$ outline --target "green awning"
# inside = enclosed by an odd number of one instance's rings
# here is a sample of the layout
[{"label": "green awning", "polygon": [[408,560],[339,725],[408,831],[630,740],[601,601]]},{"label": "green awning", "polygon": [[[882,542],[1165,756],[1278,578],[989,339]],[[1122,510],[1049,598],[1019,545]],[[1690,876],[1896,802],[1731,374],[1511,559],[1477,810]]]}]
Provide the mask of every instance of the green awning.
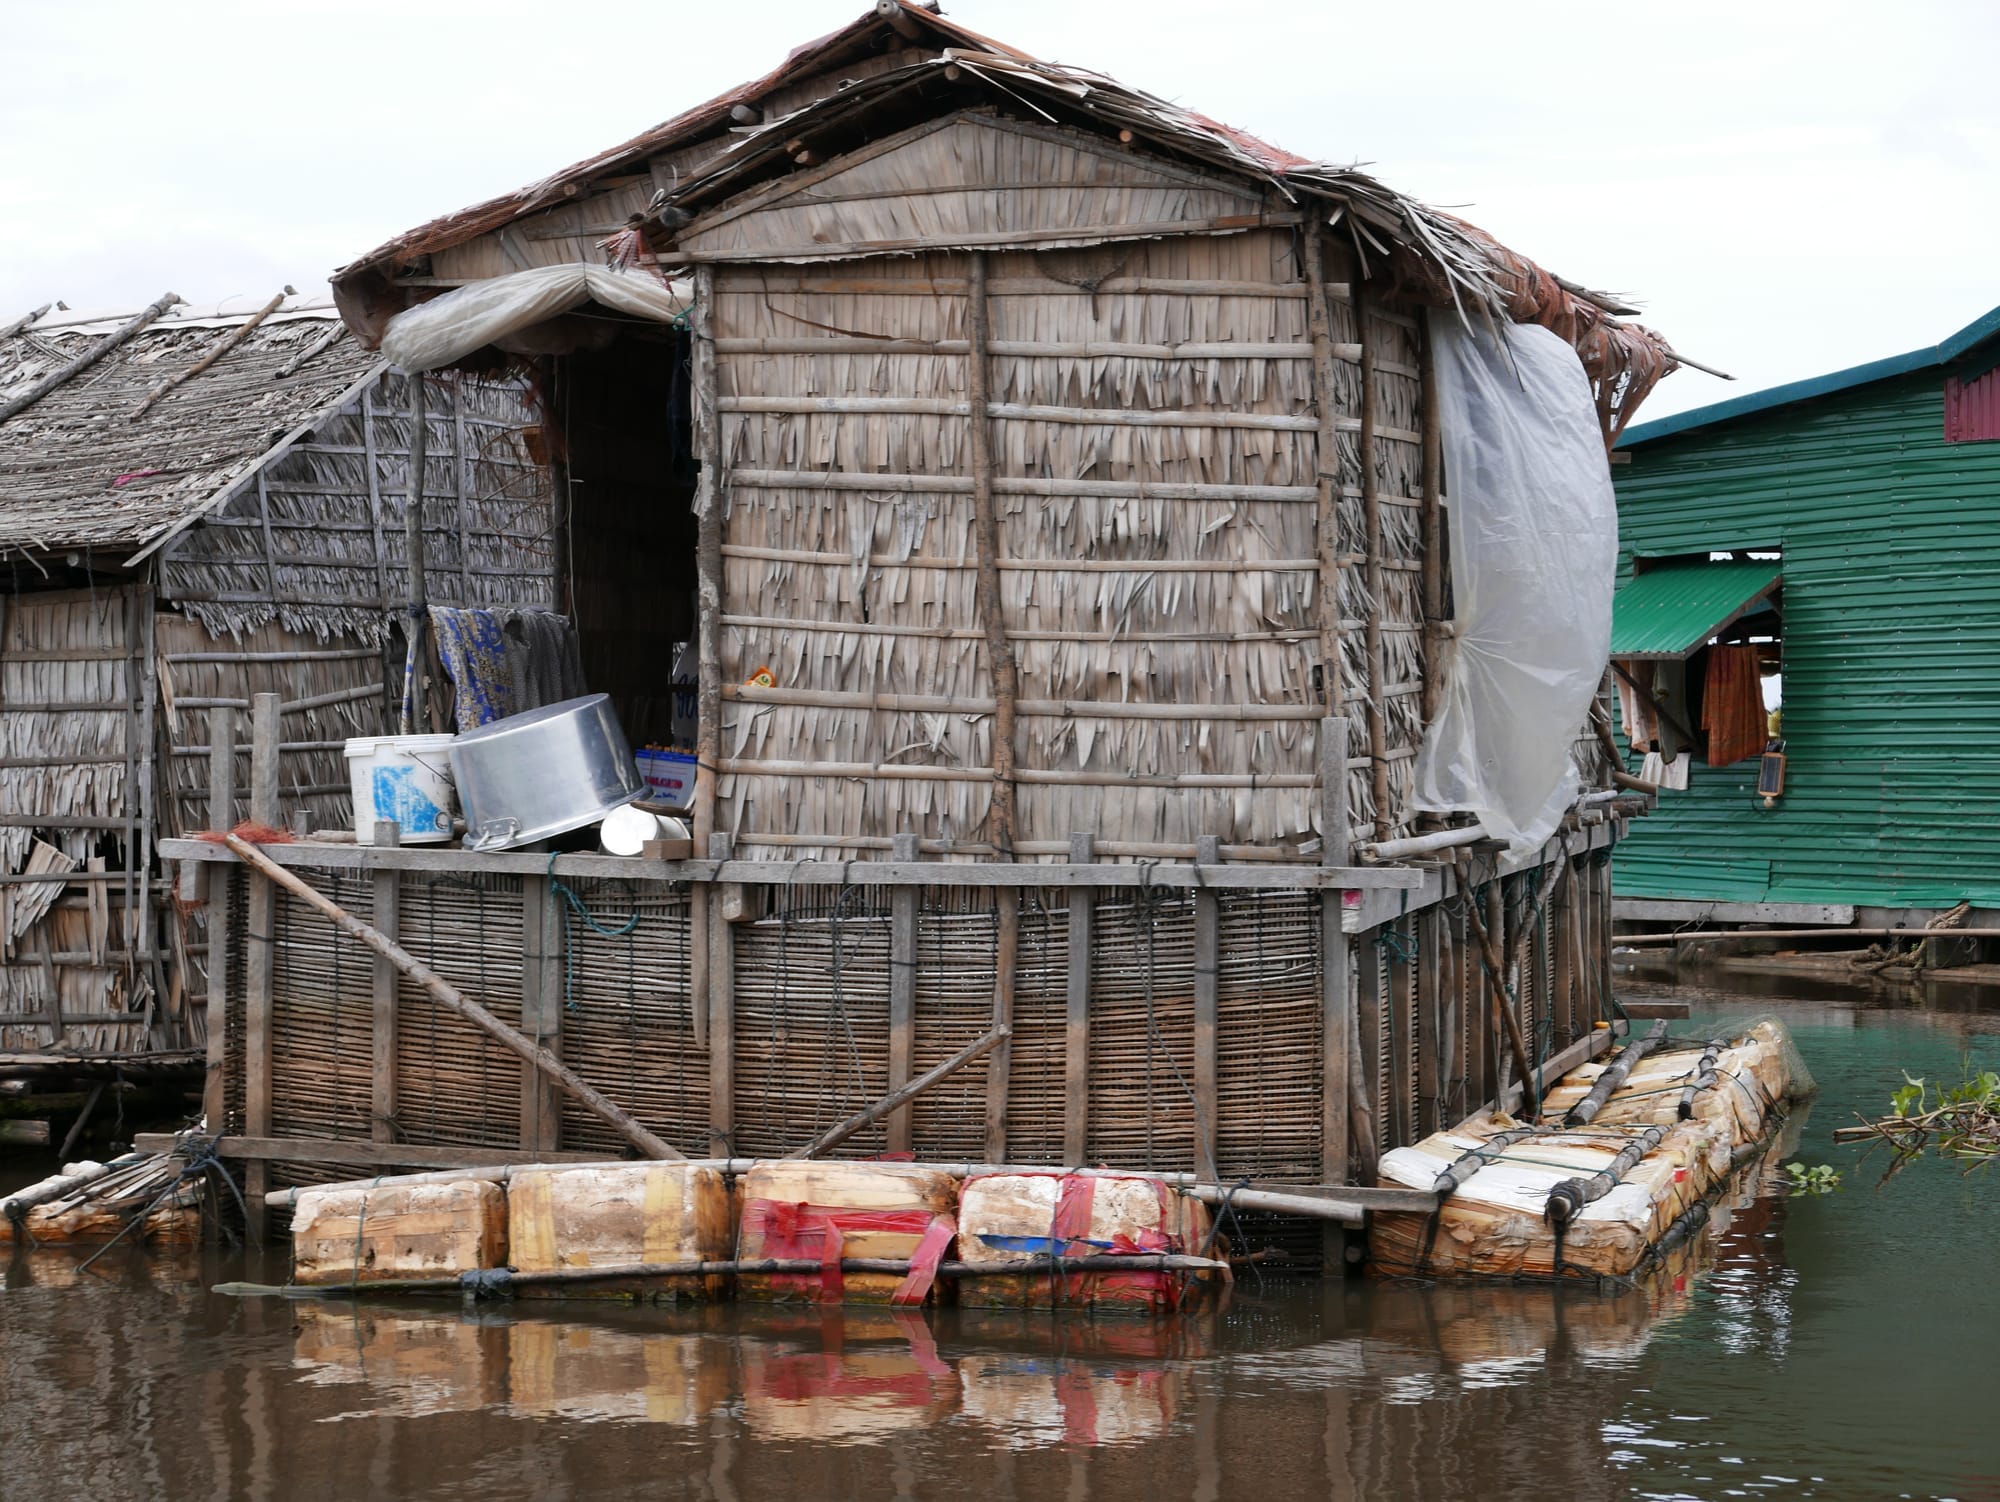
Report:
[{"label": "green awning", "polygon": [[1778,584],[1782,567],[1774,560],[1690,561],[1661,562],[1636,574],[1615,596],[1610,653],[1613,658],[1684,658],[1745,613]]}]

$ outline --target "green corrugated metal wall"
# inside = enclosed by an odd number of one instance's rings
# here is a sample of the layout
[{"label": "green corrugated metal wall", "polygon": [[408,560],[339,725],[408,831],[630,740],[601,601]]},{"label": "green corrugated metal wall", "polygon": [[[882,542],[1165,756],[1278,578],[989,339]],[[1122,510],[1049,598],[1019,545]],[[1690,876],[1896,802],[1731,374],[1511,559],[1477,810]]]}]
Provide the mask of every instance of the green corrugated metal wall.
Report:
[{"label": "green corrugated metal wall", "polygon": [[1689,791],[1662,793],[1659,812],[1636,823],[1614,858],[1618,896],[1927,907],[2000,903],[2000,861],[1990,843],[2000,828],[2000,443],[1945,444],[1941,368],[1640,445],[1615,470],[1625,574],[1634,555],[1778,545],[1783,549],[1785,796],[1768,812],[1754,795],[1755,761],[1713,771],[1696,758]]}]

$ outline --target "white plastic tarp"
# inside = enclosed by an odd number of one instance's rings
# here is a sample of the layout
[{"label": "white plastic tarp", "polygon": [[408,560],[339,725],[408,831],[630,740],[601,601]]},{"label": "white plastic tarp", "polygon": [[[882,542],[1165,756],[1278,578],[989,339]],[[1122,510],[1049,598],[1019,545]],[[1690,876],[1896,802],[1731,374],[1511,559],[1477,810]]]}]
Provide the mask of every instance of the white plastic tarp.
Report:
[{"label": "white plastic tarp", "polygon": [[686,314],[692,295],[688,282],[668,283],[646,270],[624,270],[588,263],[569,263],[536,268],[469,284],[395,315],[385,327],[381,353],[403,371],[415,373],[447,365],[483,347],[593,301],[611,309],[660,322],[676,322]]},{"label": "white plastic tarp", "polygon": [[1416,757],[1414,807],[1432,812],[1470,811],[1486,832],[1520,854],[1546,841],[1577,792],[1577,776],[1570,756],[1607,662],[1617,550],[1617,514],[1605,447],[1587,377],[1571,345],[1540,326],[1512,324],[1472,330],[1447,314],[1430,318],[1443,441],[1455,629],[1443,655],[1439,712]]}]

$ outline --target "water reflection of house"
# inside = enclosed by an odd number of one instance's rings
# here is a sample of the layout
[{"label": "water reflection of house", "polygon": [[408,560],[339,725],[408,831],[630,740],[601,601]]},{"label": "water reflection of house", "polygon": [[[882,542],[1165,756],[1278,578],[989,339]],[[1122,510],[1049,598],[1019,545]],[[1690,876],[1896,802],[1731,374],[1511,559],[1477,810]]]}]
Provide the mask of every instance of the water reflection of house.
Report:
[{"label": "water reflection of house", "polygon": [[[1663,794],[1659,809],[1619,848],[1614,883],[1620,916],[1651,919],[1874,924],[1919,921],[1968,900],[1973,926],[2000,926],[2000,872],[1971,834],[2000,817],[2000,692],[1990,666],[2000,642],[2000,317],[1998,309],[1935,345],[1638,425],[1624,433],[1615,470],[1625,571],[1612,650],[1659,701],[1654,707],[1623,696],[1669,748],[1693,745],[1685,790]],[[1783,792],[1768,800],[1757,794],[1764,726],[1751,726],[1747,747],[1714,745],[1730,701],[1745,700],[1734,718],[1761,718],[1758,677],[1767,699],[1782,698]],[[1750,691],[1716,666],[1730,655],[1754,664]]]}]

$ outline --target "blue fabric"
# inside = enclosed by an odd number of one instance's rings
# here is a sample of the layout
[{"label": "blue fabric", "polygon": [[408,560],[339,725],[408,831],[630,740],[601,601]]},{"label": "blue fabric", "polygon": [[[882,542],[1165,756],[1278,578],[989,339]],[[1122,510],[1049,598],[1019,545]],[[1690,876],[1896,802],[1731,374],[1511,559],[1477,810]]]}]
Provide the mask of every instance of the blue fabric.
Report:
[{"label": "blue fabric", "polygon": [[434,606],[429,611],[439,657],[452,684],[455,729],[462,733],[515,713],[513,678],[499,615],[489,610]]}]

